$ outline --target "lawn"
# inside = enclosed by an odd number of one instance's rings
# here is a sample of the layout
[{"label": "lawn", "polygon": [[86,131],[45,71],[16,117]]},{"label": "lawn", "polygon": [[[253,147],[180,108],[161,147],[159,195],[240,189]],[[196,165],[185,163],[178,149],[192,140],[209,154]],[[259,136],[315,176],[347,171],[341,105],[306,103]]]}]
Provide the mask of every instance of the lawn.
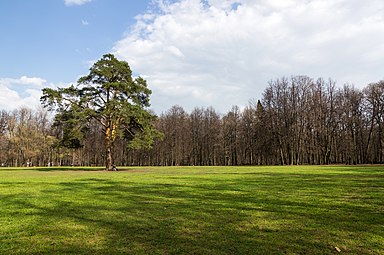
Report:
[{"label": "lawn", "polygon": [[24,169],[0,168],[0,254],[296,254],[384,254],[384,166],[287,166],[277,167],[130,167],[118,172],[97,171],[93,168],[34,168]]}]

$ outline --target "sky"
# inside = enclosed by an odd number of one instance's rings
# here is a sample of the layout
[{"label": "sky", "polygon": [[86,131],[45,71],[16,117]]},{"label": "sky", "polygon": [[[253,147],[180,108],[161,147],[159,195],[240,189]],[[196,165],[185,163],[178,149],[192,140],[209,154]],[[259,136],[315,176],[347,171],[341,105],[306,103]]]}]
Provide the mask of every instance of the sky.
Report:
[{"label": "sky", "polygon": [[384,1],[378,0],[160,0],[1,0],[0,5],[0,109],[11,110],[26,106],[32,108],[38,107],[42,88],[47,87],[57,88],[75,84],[79,77],[88,74],[90,66],[106,53],[113,53],[117,58],[128,62],[135,76],[141,76],[146,79],[152,92],[151,107],[158,114],[166,111],[174,105],[179,105],[189,112],[196,107],[212,107],[224,114],[234,105],[244,107],[251,100],[260,99],[270,80],[298,75],[335,80],[339,88],[348,83],[360,88],[384,79]]}]

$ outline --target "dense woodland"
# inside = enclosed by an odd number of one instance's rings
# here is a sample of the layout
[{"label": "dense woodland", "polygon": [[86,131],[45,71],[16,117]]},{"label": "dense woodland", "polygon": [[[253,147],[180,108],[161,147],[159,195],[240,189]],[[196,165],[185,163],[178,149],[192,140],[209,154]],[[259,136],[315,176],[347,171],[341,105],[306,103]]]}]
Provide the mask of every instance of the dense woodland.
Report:
[{"label": "dense woodland", "polygon": [[[275,165],[302,164],[359,164],[384,163],[384,81],[370,84],[360,90],[348,84],[338,88],[334,80],[313,79],[305,76],[298,76],[270,81],[260,100],[251,100],[244,109],[234,106],[225,114],[221,114],[213,108],[195,108],[189,114],[180,106],[175,106],[158,116],[156,127],[164,134],[164,139],[156,141],[152,149],[146,150],[130,150],[125,139],[117,139],[115,149],[115,163],[122,166],[131,165]],[[23,108],[9,112],[0,111],[0,162],[2,166],[32,166],[63,165],[102,166],[105,158],[104,141],[100,125],[96,122],[91,122],[86,128],[80,148],[65,148],[60,142],[64,134],[63,128],[53,124],[51,115],[45,109],[35,110]]]}]

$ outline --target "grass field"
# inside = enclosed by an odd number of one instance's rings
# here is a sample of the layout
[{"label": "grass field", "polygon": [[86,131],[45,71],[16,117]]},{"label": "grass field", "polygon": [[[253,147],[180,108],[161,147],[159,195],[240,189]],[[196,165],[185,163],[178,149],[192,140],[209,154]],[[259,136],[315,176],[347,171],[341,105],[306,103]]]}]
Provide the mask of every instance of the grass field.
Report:
[{"label": "grass field", "polygon": [[341,250],[340,254],[384,254],[384,166],[312,166],[288,167],[159,167],[128,168],[118,172],[95,171],[92,167],[76,170],[72,168],[38,168],[22,169],[0,168],[0,254],[239,254],[338,254],[336,247]]}]

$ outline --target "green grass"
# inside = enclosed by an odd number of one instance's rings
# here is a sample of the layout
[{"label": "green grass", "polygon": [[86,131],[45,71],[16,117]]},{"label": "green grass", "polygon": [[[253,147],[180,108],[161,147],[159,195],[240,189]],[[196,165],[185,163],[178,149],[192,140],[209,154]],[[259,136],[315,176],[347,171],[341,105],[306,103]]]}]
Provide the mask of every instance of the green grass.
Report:
[{"label": "green grass", "polygon": [[212,167],[128,168],[118,172],[92,171],[96,168],[82,168],[76,172],[74,168],[0,168],[0,254],[295,254],[337,254],[335,247],[341,248],[341,254],[384,254],[384,166],[302,166],[298,167]]}]

